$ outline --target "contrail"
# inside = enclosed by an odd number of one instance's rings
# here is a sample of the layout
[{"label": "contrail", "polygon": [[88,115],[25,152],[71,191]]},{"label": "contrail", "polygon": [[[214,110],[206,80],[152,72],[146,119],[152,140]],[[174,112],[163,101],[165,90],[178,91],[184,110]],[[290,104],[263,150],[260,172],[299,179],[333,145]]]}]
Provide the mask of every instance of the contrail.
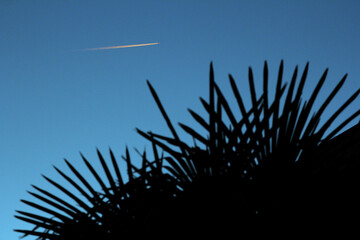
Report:
[{"label": "contrail", "polygon": [[97,50],[105,50],[112,49],[127,48],[136,47],[147,46],[161,44],[157,42],[158,43],[151,43],[141,44],[127,45],[115,46],[103,47],[93,48],[83,49],[84,51]]}]

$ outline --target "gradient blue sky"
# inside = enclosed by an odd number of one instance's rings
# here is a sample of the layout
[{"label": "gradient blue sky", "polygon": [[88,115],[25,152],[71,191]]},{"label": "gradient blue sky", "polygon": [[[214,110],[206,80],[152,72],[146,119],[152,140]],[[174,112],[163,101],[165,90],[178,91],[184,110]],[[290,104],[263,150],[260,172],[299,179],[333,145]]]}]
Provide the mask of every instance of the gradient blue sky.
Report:
[{"label": "gradient blue sky", "polygon": [[[309,78],[305,89],[311,90],[325,69],[330,68],[320,100],[331,90],[345,73],[349,73],[348,80],[327,113],[329,114],[360,86],[360,1],[311,0],[307,1],[184,1],[127,1],[13,0],[0,0],[0,223],[0,240],[16,239],[19,235],[11,229],[29,227],[13,217],[15,210],[28,210],[20,199],[34,200],[26,191],[31,189],[32,184],[52,190],[40,174],[44,174],[56,180],[63,181],[51,166],[53,165],[66,170],[63,158],[67,158],[82,171],[86,172],[79,154],[80,150],[92,163],[97,164],[96,147],[100,149],[108,160],[108,146],[112,148],[118,159],[124,154],[125,144],[143,150],[148,143],[134,132],[135,127],[165,134],[169,132],[147,88],[145,80],[149,79],[157,91],[172,120],[196,127],[186,109],[189,107],[204,114],[198,98],[202,96],[207,100],[209,63],[213,60],[216,80],[225,93],[232,99],[227,73],[232,73],[244,97],[248,97],[247,71],[248,65],[253,67],[256,83],[260,87],[264,60],[268,61],[270,72],[270,84],[273,88],[280,60],[285,59],[285,78],[291,74],[297,63],[301,69],[310,61]],[[154,46],[98,51],[76,51],[80,49],[117,45],[137,44],[161,42]],[[341,115],[347,116],[359,108],[359,99]]]}]

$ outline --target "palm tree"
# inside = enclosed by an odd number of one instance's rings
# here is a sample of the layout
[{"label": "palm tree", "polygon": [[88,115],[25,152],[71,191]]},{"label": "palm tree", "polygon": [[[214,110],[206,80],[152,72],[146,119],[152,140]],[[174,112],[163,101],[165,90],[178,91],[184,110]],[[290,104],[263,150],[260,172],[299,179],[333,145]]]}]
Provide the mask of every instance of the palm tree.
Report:
[{"label": "palm tree", "polygon": [[[78,170],[65,159],[67,165],[76,178],[75,180],[55,167],[56,171],[82,195],[82,199],[58,183],[44,176],[45,179],[72,199],[78,206],[72,205],[46,190],[33,186],[37,193],[31,192],[42,204],[21,200],[26,204],[43,212],[46,216],[18,210],[16,217],[35,226],[32,230],[14,230],[28,236],[36,236],[40,239],[116,239],[127,236],[157,236],[161,233],[198,232],[230,231],[254,233],[254,229],[260,226],[272,228],[301,224],[305,216],[314,222],[320,219],[334,219],[345,214],[338,206],[346,204],[346,199],[340,203],[335,191],[345,185],[355,187],[360,185],[341,182],[339,171],[343,166],[340,161],[331,172],[322,167],[329,159],[320,157],[339,132],[360,114],[360,110],[356,111],[327,135],[330,126],[343,110],[355,100],[359,94],[359,88],[321,127],[319,124],[321,115],[343,85],[347,75],[342,78],[317,111],[313,111],[314,102],[325,81],[328,70],[324,72],[308,100],[303,103],[301,99],[309,67],[308,62],[297,85],[298,66],[296,66],[287,90],[287,83],[283,84],[283,60],[281,62],[278,73],[274,100],[270,101],[268,95],[268,67],[265,61],[263,72],[263,88],[260,96],[256,93],[252,69],[249,68],[249,82],[252,107],[247,110],[233,78],[229,75],[230,84],[240,111],[242,118],[238,120],[214,79],[213,67],[210,63],[209,100],[200,99],[209,116],[207,121],[189,108],[190,115],[207,131],[207,137],[187,125],[179,123],[180,127],[194,139],[194,145],[190,146],[180,139],[157,94],[151,84],[147,82],[152,95],[173,136],[166,136],[137,129],[138,133],[151,142],[153,149],[153,156],[150,160],[146,152],[142,153],[142,167],[133,166],[127,147],[123,158],[127,164],[128,182],[124,181],[114,155],[110,149],[110,158],[115,175],[111,174],[109,168],[101,153],[97,152],[107,179],[101,179],[96,171],[83,155],[81,156],[86,166],[101,186],[101,191],[94,189]],[[338,189],[329,186],[329,182],[339,184]],[[225,114],[229,120],[230,126],[223,119]]]}]

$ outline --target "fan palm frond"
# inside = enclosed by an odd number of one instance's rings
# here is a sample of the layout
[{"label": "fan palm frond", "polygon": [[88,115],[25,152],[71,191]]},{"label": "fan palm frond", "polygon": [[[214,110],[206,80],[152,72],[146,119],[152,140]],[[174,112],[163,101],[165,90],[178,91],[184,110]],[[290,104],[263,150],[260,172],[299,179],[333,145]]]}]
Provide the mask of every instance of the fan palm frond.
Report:
[{"label": "fan palm frond", "polygon": [[[189,145],[180,139],[158,95],[148,80],[147,84],[153,97],[170,130],[172,137],[137,129],[137,132],[152,144],[153,160],[149,160],[148,154],[138,152],[142,160],[141,168],[133,164],[127,147],[123,159],[127,165],[128,181],[124,181],[113,151],[109,150],[114,176],[99,149],[97,153],[106,178],[102,179],[99,174],[86,158],[81,155],[85,165],[102,189],[97,191],[69,161],[65,160],[74,178],[55,167],[56,171],[73,187],[82,198],[55,181],[44,176],[46,180],[77,204],[76,206],[43,189],[33,186],[38,193],[30,192],[41,204],[25,200],[22,202],[48,215],[44,216],[18,210],[16,218],[36,226],[33,230],[15,230],[27,236],[35,236],[39,239],[116,239],[126,236],[139,236],[157,232],[200,231],[206,228],[216,229],[220,228],[249,230],[255,227],[275,224],[272,216],[277,215],[281,219],[281,224],[299,223],[303,216],[325,215],[329,205],[334,204],[335,199],[320,209],[319,203],[330,195],[321,196],[316,192],[319,187],[330,178],[337,182],[339,175],[324,173],[323,169],[325,158],[320,156],[338,133],[360,114],[359,109],[331,131],[330,127],[334,121],[359,95],[360,90],[355,91],[333,114],[323,125],[319,126],[322,115],[343,85],[347,76],[346,74],[330,93],[318,110],[313,110],[314,103],[325,82],[328,70],[324,72],[308,100],[302,102],[302,93],[305,87],[309,66],[307,62],[297,85],[298,67],[296,67],[289,83],[283,83],[284,63],[281,61],[277,77],[274,99],[270,101],[268,92],[269,78],[269,69],[265,61],[263,72],[263,86],[261,95],[256,93],[254,76],[250,67],[248,73],[251,107],[247,109],[233,77],[229,74],[229,81],[241,116],[238,120],[233,109],[215,81],[212,62],[210,66],[209,81],[209,101],[199,98],[208,115],[207,119],[188,109],[191,116],[206,131],[205,135],[185,124],[179,123],[180,127],[196,141],[201,143],[203,147]],[[230,125],[223,119],[225,114],[229,120]],[[342,169],[341,163],[337,163],[337,169]],[[158,152],[159,148],[164,152],[160,156]]]},{"label": "fan palm frond", "polygon": [[[145,227],[147,223],[146,214],[150,214],[152,208],[156,208],[163,201],[172,199],[177,190],[172,188],[176,188],[176,184],[172,182],[172,178],[167,174],[163,174],[162,167],[163,157],[159,157],[155,151],[155,161],[149,161],[144,153],[143,157],[143,163],[140,169],[136,167],[131,163],[129,151],[126,148],[126,154],[123,158],[127,164],[129,178],[127,183],[124,183],[121,173],[114,155],[110,148],[110,155],[115,177],[111,174],[109,166],[98,149],[97,153],[108,183],[101,179],[100,175],[85,157],[81,154],[83,160],[88,169],[102,188],[102,191],[96,191],[79,171],[75,169],[71,163],[65,159],[66,164],[74,175],[74,177],[70,177],[56,167],[53,168],[69,183],[73,186],[74,190],[69,190],[65,188],[59,183],[44,176],[43,177],[77,204],[77,207],[65,200],[53,194],[38,187],[34,186],[32,187],[40,193],[28,192],[38,200],[41,204],[25,200],[21,201],[49,216],[42,216],[22,211],[17,211],[16,218],[36,226],[33,230],[14,230],[28,236],[35,236],[39,239],[91,239],[95,238],[104,239],[113,239],[113,235],[128,236],[134,233],[135,228]],[[80,199],[76,194],[81,195],[85,200]],[[154,198],[156,195],[156,202]],[[47,205],[50,207],[43,207]]]}]

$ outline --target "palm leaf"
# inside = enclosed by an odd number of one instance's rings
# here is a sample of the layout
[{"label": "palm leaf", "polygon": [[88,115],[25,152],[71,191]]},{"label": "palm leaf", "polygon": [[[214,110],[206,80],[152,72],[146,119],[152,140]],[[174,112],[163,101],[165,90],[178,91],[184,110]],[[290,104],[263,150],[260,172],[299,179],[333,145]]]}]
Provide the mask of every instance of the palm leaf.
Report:
[{"label": "palm leaf", "polygon": [[110,185],[113,192],[116,192],[116,188],[117,188],[114,180],[106,163],[102,155],[98,149],[97,148],[97,153],[102,166],[104,170]]},{"label": "palm leaf", "polygon": [[55,240],[60,238],[56,235],[50,233],[44,232],[38,232],[30,230],[23,230],[15,229],[14,231],[21,233],[25,234],[24,235],[24,237],[29,235],[41,237],[37,239],[53,239]]},{"label": "palm leaf", "polygon": [[[195,229],[198,224],[225,221],[228,213],[233,211],[246,220],[236,223],[236,232],[240,227],[273,225],[272,221],[262,221],[271,218],[276,214],[286,222],[297,222],[291,214],[295,213],[299,216],[308,216],[314,208],[311,202],[301,202],[307,198],[314,200],[318,197],[316,185],[328,181],[326,170],[318,168],[324,165],[317,151],[331,142],[332,138],[352,121],[360,115],[360,109],[348,117],[324,138],[325,133],[336,119],[360,94],[359,89],[344,102],[318,130],[320,117],[344,84],[346,75],[339,82],[316,111],[312,109],[326,78],[328,70],[323,73],[308,100],[301,101],[308,73],[309,63],[305,66],[297,87],[298,66],[296,66],[289,84],[283,82],[284,65],[282,60],[278,71],[274,100],[269,100],[269,70],[266,60],[263,69],[262,93],[257,95],[253,70],[248,68],[248,75],[251,105],[247,110],[233,77],[229,73],[229,81],[242,118],[237,121],[235,113],[214,78],[214,69],[211,61],[209,76],[209,100],[200,99],[208,118],[203,117],[188,108],[190,115],[205,131],[205,135],[181,122],[180,127],[193,138],[194,147],[180,139],[156,92],[148,80],[147,85],[171,133],[170,137],[148,131],[135,130],[143,137],[151,142],[154,160],[150,159],[146,151],[140,152],[136,149],[141,159],[139,168],[134,165],[127,146],[123,157],[127,166],[128,182],[124,181],[113,152],[109,149],[112,164],[115,176],[111,174],[109,166],[97,148],[97,154],[105,175],[104,180],[85,157],[80,154],[87,167],[100,185],[101,190],[97,191],[65,158],[66,164],[82,185],[55,167],[56,171],[88,201],[86,203],[60,184],[44,176],[45,179],[75,202],[78,206],[73,205],[49,192],[34,186],[41,194],[28,192],[43,204],[50,205],[52,209],[45,207],[38,203],[22,200],[25,204],[52,216],[48,217],[21,211],[14,217],[36,226],[33,230],[14,230],[29,236],[35,236],[42,240],[47,239],[91,238],[114,239],[138,236],[142,232],[147,234],[178,229],[186,230],[193,214],[208,212],[211,207],[211,214],[198,216],[200,221],[192,221]],[[331,163],[342,169],[354,164]],[[203,145],[201,149],[194,141],[200,141]],[[342,173],[332,177],[346,176]],[[158,148],[163,152],[159,157]],[[334,202],[330,197],[325,200]]]},{"label": "palm leaf", "polygon": [[117,177],[119,184],[120,188],[123,187],[124,184],[121,173],[119,168],[115,157],[111,149],[109,149],[111,160]]},{"label": "palm leaf", "polygon": [[[20,214],[28,217],[34,219],[36,219],[42,222],[46,222],[53,225],[57,225],[59,226],[64,223],[57,221],[52,218],[48,218],[40,215],[35,214],[22,211],[15,211]],[[17,214],[16,216],[18,216]]]},{"label": "palm leaf", "polygon": [[65,161],[67,165],[70,169],[75,175],[84,185],[92,194],[93,198],[97,201],[99,201],[97,192],[94,189],[86,180],[73,166],[69,161],[65,159]]},{"label": "palm leaf", "polygon": [[338,115],[356,99],[360,92],[360,90],[357,90],[337,111],[326,121],[322,127],[317,133],[318,136],[322,136],[335,119],[339,116]]},{"label": "palm leaf", "polygon": [[51,193],[40,188],[33,185],[31,186],[33,187],[38,191],[54,200],[58,202],[64,206],[66,206],[69,210],[70,208],[73,212],[77,212],[75,213],[79,214],[82,212],[80,211],[72,205],[60,198]]},{"label": "palm leaf", "polygon": [[82,154],[81,152],[80,154],[85,164],[97,181],[100,185],[106,196],[110,196],[112,194],[110,194],[108,189],[98,174],[92,166],[88,161]]},{"label": "palm leaf", "polygon": [[62,214],[58,213],[58,212],[42,206],[38,204],[25,200],[21,200],[22,202],[26,204],[43,212],[45,212],[56,217],[64,222],[72,221],[70,220],[72,219]]},{"label": "palm leaf", "polygon": [[60,190],[72,199],[84,209],[88,212],[91,212],[91,208],[85,203],[68,190],[63,187],[59,184],[43,175],[44,178],[49,182]]}]

